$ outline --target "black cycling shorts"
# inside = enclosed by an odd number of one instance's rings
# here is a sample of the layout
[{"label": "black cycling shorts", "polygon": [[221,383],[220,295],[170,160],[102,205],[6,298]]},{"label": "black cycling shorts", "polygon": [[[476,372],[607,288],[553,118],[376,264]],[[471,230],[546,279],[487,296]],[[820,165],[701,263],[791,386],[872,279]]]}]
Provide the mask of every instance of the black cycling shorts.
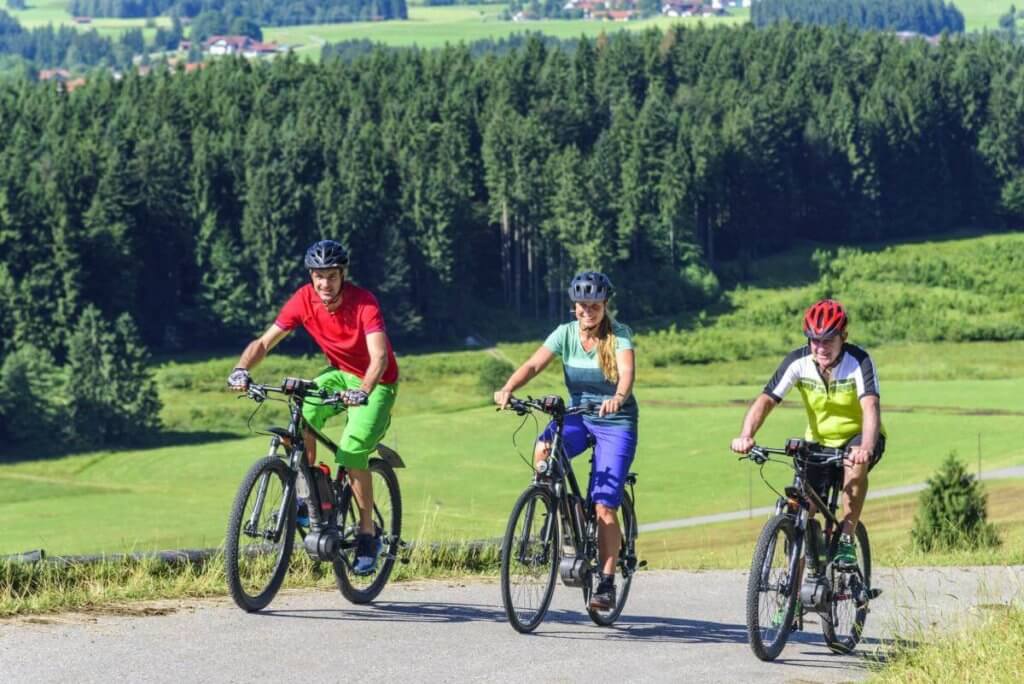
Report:
[{"label": "black cycling shorts", "polygon": [[[823,499],[832,483],[837,483],[841,488],[846,468],[838,468],[834,466],[809,465],[806,472],[808,482]],[[869,473],[882,458],[885,448],[885,436],[879,435],[878,442],[869,462]],[[843,448],[860,445],[862,441],[863,435],[859,433],[844,444]]]}]

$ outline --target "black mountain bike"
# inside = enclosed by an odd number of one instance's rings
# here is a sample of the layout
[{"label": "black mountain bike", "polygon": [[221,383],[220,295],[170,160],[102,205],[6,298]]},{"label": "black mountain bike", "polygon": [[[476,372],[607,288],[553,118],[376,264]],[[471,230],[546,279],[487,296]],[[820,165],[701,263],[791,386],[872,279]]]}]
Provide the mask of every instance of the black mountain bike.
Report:
[{"label": "black mountain bike", "polygon": [[[375,572],[360,577],[352,571],[356,553],[356,535],[359,530],[359,511],[349,477],[343,468],[334,479],[326,476],[327,466],[309,466],[303,441],[302,406],[307,397],[317,397],[327,404],[338,404],[340,397],[318,389],[313,381],[287,377],[281,386],[250,384],[246,396],[261,405],[273,394],[281,394],[290,409],[289,427],[269,427],[270,443],[268,455],[254,463],[242,481],[232,505],[225,544],[226,573],[230,592],[238,607],[250,612],[264,609],[280,589],[288,568],[297,531],[306,552],[315,561],[331,561],[339,590],[349,601],[359,604],[370,602],[380,593],[389,578],[400,549],[405,546],[401,539],[401,497],[395,468],[405,467],[397,452],[378,444],[377,455],[369,461],[374,493],[373,522],[382,550]],[[299,478],[303,479],[307,491],[308,528],[297,524]],[[333,454],[338,446],[314,429],[317,440]]]},{"label": "black mountain bike", "polygon": [[[778,499],[775,512],[763,528],[754,551],[747,589],[747,627],[751,648],[759,659],[769,661],[778,657],[792,630],[803,628],[803,616],[808,612],[818,613],[826,643],[833,652],[845,654],[852,652],[860,640],[869,609],[869,602],[882,592],[871,587],[871,556],[867,530],[861,521],[857,528],[858,565],[852,568],[841,567],[834,560],[841,532],[841,523],[836,514],[842,479],[841,472],[830,478],[824,493],[817,491],[808,478],[808,466],[842,468],[847,450],[825,447],[798,439],[790,439],[783,450],[756,446],[739,460],[752,460],[763,468],[766,462],[780,462],[794,467],[794,481]],[[811,512],[812,507],[826,518],[824,530]],[[771,455],[784,455],[786,459],[775,459]]]},{"label": "black mountain bike", "polygon": [[549,396],[539,400],[510,398],[509,407],[521,416],[536,411],[550,415],[556,426],[548,458],[535,468],[533,481],[514,504],[503,540],[501,554],[501,593],[505,612],[512,627],[518,632],[527,633],[535,629],[543,620],[552,599],[556,574],[567,587],[581,588],[587,612],[596,624],[609,627],[620,615],[628,597],[633,575],[646,562],[638,562],[636,548],[638,529],[633,503],[633,490],[637,477],[635,473],[629,473],[627,480],[629,491],[625,492],[618,511],[620,528],[623,534],[616,566],[620,579],[616,604],[607,612],[590,609],[589,602],[599,575],[598,558],[597,522],[594,504],[589,497],[583,497],[562,441],[565,416],[596,412],[594,405],[567,408],[560,396]]}]

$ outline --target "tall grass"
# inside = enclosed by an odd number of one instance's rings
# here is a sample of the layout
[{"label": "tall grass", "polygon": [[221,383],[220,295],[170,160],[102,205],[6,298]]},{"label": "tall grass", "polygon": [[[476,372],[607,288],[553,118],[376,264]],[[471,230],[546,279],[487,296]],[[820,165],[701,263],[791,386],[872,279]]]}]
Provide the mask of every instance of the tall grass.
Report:
[{"label": "tall grass", "polygon": [[980,624],[954,635],[928,635],[924,646],[899,648],[889,659],[888,664],[869,681],[880,683],[930,683],[935,682],[1012,683],[1024,681],[1024,608],[1017,606],[995,606],[984,614]]},{"label": "tall grass", "polygon": [[[226,595],[227,591],[223,555],[219,553],[204,561],[168,563],[152,558],[121,557],[100,562],[73,564],[57,562],[20,563],[0,560],[0,617],[70,611],[90,611],[142,613],[152,609],[145,606],[133,608],[126,604],[167,599],[178,600]],[[401,556],[406,561],[395,564],[391,582],[455,576],[495,575],[500,564],[500,549],[496,543],[450,542],[415,545]],[[307,588],[332,589],[336,587],[332,565],[313,561],[299,548],[295,549],[285,583],[285,588]]]}]

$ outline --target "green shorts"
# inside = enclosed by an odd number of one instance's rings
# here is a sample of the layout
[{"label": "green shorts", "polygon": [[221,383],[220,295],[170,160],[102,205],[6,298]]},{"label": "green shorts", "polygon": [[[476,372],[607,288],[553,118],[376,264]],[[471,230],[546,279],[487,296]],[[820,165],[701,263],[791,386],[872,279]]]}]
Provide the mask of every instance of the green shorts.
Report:
[{"label": "green shorts", "polygon": [[[323,405],[319,399],[307,398],[303,410],[303,417],[315,431],[323,433],[323,427],[328,419],[342,412],[347,412],[348,418],[335,455],[336,463],[350,469],[367,469],[370,456],[386,433],[390,423],[391,413],[397,394],[397,383],[388,385],[378,384],[369,396],[368,405],[348,407],[341,405]],[[319,387],[332,393],[361,387],[362,380],[355,375],[336,369],[330,369],[314,379]]]}]

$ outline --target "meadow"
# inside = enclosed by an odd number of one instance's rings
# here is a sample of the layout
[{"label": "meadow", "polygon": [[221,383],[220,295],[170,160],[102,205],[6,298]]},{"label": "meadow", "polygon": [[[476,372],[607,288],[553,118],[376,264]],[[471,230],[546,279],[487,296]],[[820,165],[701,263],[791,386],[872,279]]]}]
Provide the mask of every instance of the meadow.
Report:
[{"label": "meadow", "polygon": [[[237,357],[226,354],[203,359],[159,359],[153,367],[162,398],[164,431],[148,448],[109,450],[44,458],[37,452],[14,452],[0,468],[0,554],[43,548],[54,554],[219,546],[235,487],[250,463],[266,452],[267,437],[248,432],[286,421],[282,404],[268,403],[253,417],[255,405],[224,390],[224,376]],[[1024,371],[1024,314],[1018,304],[1023,286],[1002,260],[1024,253],[1024,234],[1003,234],[840,253],[831,269],[840,285],[861,293],[863,301],[846,300],[852,315],[852,341],[882,336],[885,328],[859,317],[859,307],[896,292],[898,278],[920,280],[919,305],[930,311],[954,292],[989,301],[986,315],[1003,322],[1007,342],[968,342],[955,340],[905,341],[869,345],[879,371],[883,398],[883,421],[889,435],[887,455],[871,476],[874,488],[925,481],[950,451],[983,470],[1024,463],[1020,431],[1024,402],[1019,390]],[[636,496],[641,523],[769,505],[776,497],[747,463],[737,463],[727,446],[738,431],[746,404],[757,394],[785,352],[799,341],[797,302],[810,300],[822,282],[779,281],[775,264],[788,263],[792,274],[807,270],[816,250],[803,248],[753,264],[751,280],[727,293],[728,306],[693,326],[655,322],[637,324],[638,376],[636,392],[641,408],[641,445],[634,468],[640,475]],[[421,540],[461,540],[499,537],[513,500],[531,478],[526,459],[541,422],[494,411],[489,395],[511,363],[524,361],[538,344],[539,334],[531,341],[500,343],[494,348],[399,355],[402,378],[393,424],[385,441],[402,455],[409,467],[401,473],[406,537]],[[795,394],[777,409],[758,437],[763,444],[776,444],[803,432],[806,417]],[[257,380],[273,383],[286,375],[314,376],[322,366],[321,356],[275,353],[256,371]],[[520,393],[538,395],[562,389],[557,363]],[[697,363],[686,361],[686,353],[702,346],[714,346],[732,359]],[[909,319],[905,337],[933,337],[932,318]],[[765,469],[772,485],[781,486],[790,474],[784,466]],[[748,338],[765,338],[759,353],[745,358]],[[924,262],[934,265],[929,277],[914,273]]]},{"label": "meadow", "polygon": [[749,20],[749,10],[735,10],[730,16],[710,18],[674,18],[661,16],[645,20],[625,22],[546,20],[523,22],[502,21],[501,16],[508,4],[460,5],[442,7],[409,6],[409,20],[402,22],[365,22],[264,28],[265,39],[292,46],[298,54],[317,54],[324,43],[366,39],[392,46],[416,46],[428,48],[487,39],[498,40],[518,33],[537,32],[563,39],[578,38],[582,35],[591,37],[620,30],[664,29],[677,23],[694,24],[702,22],[710,26],[742,24]]},{"label": "meadow", "polygon": [[[552,20],[521,22],[502,21],[500,17],[508,4],[461,5],[430,7],[409,3],[407,22],[363,22],[263,28],[264,39],[293,47],[297,53],[316,59],[324,43],[364,39],[395,46],[440,47],[448,43],[470,42],[485,39],[497,40],[528,31],[535,31],[560,38],[577,38],[583,34],[590,37],[619,30],[665,29],[677,23],[692,24],[702,22],[707,26],[738,25],[749,21],[749,9],[731,9],[728,17],[702,18],[680,18],[660,17],[624,23]],[[65,0],[30,0],[24,10],[5,9],[27,28],[67,24],[83,30],[93,28],[103,35],[117,35],[131,28],[143,28],[147,39],[152,39],[156,26],[170,27],[170,19],[165,16],[156,17],[147,29],[145,19],[94,18],[89,24],[73,24]],[[967,32],[998,28],[998,17],[1008,11],[1012,0],[960,0],[955,3],[964,14]]]},{"label": "meadow", "polygon": [[15,18],[26,28],[34,28],[49,25],[56,27],[62,25],[70,25],[84,31],[96,29],[99,34],[106,36],[116,36],[131,28],[142,28],[147,40],[152,40],[158,27],[170,28],[171,24],[170,18],[166,16],[156,17],[149,21],[149,27],[145,18],[132,19],[112,18],[94,18],[87,24],[76,24],[67,9],[68,5],[67,0],[31,0],[26,2],[26,8],[22,10],[4,9]]}]

